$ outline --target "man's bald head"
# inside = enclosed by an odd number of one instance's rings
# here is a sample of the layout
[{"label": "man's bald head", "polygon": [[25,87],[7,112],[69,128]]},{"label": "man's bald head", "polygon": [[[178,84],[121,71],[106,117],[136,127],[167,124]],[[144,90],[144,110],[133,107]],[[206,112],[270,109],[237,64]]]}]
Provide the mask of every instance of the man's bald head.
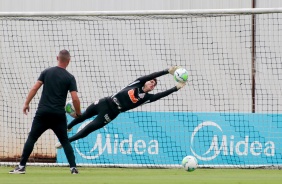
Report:
[{"label": "man's bald head", "polygon": [[65,50],[61,50],[59,53],[58,58],[58,60],[62,62],[66,62],[70,60],[70,55],[69,51]]}]

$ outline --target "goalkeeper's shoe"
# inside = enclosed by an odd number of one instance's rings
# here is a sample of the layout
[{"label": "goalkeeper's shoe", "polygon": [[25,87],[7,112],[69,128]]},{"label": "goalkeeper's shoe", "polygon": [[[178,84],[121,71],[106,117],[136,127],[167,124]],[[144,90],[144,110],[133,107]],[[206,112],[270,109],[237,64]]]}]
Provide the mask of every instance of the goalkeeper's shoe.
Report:
[{"label": "goalkeeper's shoe", "polygon": [[25,167],[23,166],[19,167],[21,166],[17,166],[14,170],[9,171],[10,174],[25,174]]},{"label": "goalkeeper's shoe", "polygon": [[71,173],[72,174],[78,174],[78,170],[74,167],[72,167],[71,169],[70,167]]},{"label": "goalkeeper's shoe", "polygon": [[55,148],[60,149],[62,148],[62,146],[60,142],[58,142],[55,144]]}]

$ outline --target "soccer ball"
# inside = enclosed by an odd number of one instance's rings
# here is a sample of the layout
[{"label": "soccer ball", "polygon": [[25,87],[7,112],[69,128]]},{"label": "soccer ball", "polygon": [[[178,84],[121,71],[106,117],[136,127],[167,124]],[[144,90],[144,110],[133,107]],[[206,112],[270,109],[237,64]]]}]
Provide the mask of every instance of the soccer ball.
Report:
[{"label": "soccer ball", "polygon": [[189,172],[191,172],[195,170],[198,166],[198,164],[197,159],[193,156],[189,156],[191,155],[184,157],[182,161],[182,165],[184,169],[185,170]]},{"label": "soccer ball", "polygon": [[70,100],[66,102],[65,108],[66,114],[67,112],[70,116],[75,117],[76,113],[75,108],[74,108],[72,100]]},{"label": "soccer ball", "polygon": [[186,82],[188,78],[188,73],[186,69],[182,68],[178,68],[174,73],[174,79],[178,82]]}]

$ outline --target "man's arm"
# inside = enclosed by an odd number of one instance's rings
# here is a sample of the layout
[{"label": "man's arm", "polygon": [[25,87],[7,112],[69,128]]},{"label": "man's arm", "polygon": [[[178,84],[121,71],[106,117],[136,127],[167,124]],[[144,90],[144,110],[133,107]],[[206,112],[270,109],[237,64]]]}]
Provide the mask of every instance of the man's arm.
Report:
[{"label": "man's arm", "polygon": [[139,81],[144,83],[153,79],[159,77],[163,75],[165,75],[169,73],[172,75],[174,75],[175,69],[176,71],[179,67],[180,69],[180,66],[172,66],[172,67],[165,69],[161,71],[152,73],[148,75],[138,78],[137,80],[139,80]]},{"label": "man's arm", "polygon": [[81,115],[81,112],[80,101],[76,91],[71,91],[70,93],[71,95],[74,108],[75,108],[76,116],[79,115]]},{"label": "man's arm", "polygon": [[176,86],[168,90],[158,93],[151,95],[149,99],[149,103],[156,101],[171,94],[172,93],[177,91],[186,85],[186,83],[178,83]]},{"label": "man's arm", "polygon": [[137,80],[140,81],[142,83],[144,83],[153,79],[169,73],[168,70],[169,69],[167,69],[157,72],[152,73],[148,75],[143,76],[137,79],[136,82]]},{"label": "man's arm", "polygon": [[172,88],[167,90],[159,93],[153,94],[150,98],[149,104],[150,103],[156,101],[171,94],[172,93],[178,91],[176,87],[174,87]]},{"label": "man's arm", "polygon": [[33,86],[30,90],[26,99],[25,104],[24,102],[23,112],[26,116],[27,115],[27,111],[28,113],[30,108],[29,105],[29,104],[33,98],[36,94],[39,88],[42,86],[43,82],[38,80]]}]

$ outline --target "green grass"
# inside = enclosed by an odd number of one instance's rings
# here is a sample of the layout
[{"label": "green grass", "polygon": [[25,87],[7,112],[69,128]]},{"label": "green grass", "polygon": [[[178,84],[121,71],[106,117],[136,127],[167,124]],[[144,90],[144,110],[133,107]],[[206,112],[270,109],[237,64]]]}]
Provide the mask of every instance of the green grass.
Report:
[{"label": "green grass", "polygon": [[277,184],[282,182],[282,170],[248,169],[197,169],[196,171],[189,173],[181,169],[139,169],[117,168],[96,168],[80,167],[78,168],[80,173],[77,175],[71,175],[68,167],[38,167],[28,166],[26,174],[8,174],[8,171],[14,169],[11,167],[0,166],[0,183],[3,184],[54,184],[83,184],[87,183],[100,184],[171,184],[195,184],[199,183],[216,184],[231,184],[235,183],[242,184],[244,183],[249,184]]}]

